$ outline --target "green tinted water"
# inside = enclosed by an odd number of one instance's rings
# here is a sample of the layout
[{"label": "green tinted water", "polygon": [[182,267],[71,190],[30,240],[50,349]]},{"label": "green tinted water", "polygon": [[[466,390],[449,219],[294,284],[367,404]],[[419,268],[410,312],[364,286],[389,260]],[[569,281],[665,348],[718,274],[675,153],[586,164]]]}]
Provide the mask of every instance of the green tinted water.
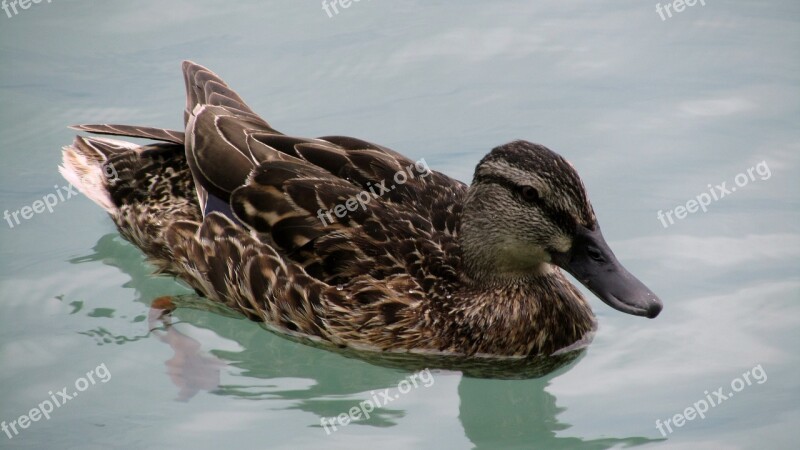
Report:
[{"label": "green tinted water", "polygon": [[[329,18],[318,2],[104,1],[57,1],[33,4],[10,17],[0,10],[0,209],[12,213],[30,206],[29,219],[0,221],[0,421],[14,422],[48,400],[66,403],[14,433],[0,431],[0,448],[543,448],[604,448],[638,445],[668,448],[793,448],[797,441],[800,304],[798,205],[799,4],[790,1],[698,3],[662,21],[650,2],[536,2],[357,2]],[[570,159],[583,177],[607,239],[621,260],[665,301],[664,313],[653,321],[620,314],[591,297],[601,326],[593,344],[579,360],[545,377],[523,380],[477,380],[452,371],[430,371],[433,382],[406,389],[413,372],[386,368],[282,339],[247,321],[197,309],[178,309],[169,328],[149,313],[153,298],[190,292],[172,279],[152,277],[139,251],[122,240],[105,214],[82,195],[71,196],[57,170],[61,146],[72,141],[69,123],[116,122],[179,128],[185,96],[179,69],[181,59],[192,59],[217,71],[278,129],[300,135],[348,134],[384,144],[467,182],[476,163],[493,146],[518,138],[543,143]],[[397,400],[328,435],[322,422],[388,390]],[[692,214],[682,209],[724,181],[731,193]],[[677,428],[675,417],[702,400],[721,402]],[[60,195],[51,212],[32,213],[36,200]],[[656,429],[669,418],[672,434]]]}]

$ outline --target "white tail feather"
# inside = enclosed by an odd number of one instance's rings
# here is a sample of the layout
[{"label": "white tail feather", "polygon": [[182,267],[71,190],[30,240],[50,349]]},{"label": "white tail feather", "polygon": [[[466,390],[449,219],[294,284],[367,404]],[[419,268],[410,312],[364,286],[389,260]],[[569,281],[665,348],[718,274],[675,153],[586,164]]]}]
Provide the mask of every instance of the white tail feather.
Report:
[{"label": "white tail feather", "polygon": [[106,157],[98,152],[92,159],[72,146],[65,146],[63,150],[62,164],[58,170],[66,180],[86,196],[111,214],[117,213],[117,209],[107,189],[108,180],[102,166]]}]

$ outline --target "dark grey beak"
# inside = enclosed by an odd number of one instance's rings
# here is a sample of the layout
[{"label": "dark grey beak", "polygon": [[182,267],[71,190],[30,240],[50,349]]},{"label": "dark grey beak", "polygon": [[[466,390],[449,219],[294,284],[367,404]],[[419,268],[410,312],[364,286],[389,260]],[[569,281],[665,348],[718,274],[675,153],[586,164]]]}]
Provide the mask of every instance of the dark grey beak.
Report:
[{"label": "dark grey beak", "polygon": [[646,286],[626,270],[619,262],[607,244],[598,226],[594,231],[582,228],[575,237],[571,249],[565,253],[552,253],[552,262],[571,274],[606,304],[618,310],[629,314],[654,318],[660,313],[662,306],[660,299]]}]

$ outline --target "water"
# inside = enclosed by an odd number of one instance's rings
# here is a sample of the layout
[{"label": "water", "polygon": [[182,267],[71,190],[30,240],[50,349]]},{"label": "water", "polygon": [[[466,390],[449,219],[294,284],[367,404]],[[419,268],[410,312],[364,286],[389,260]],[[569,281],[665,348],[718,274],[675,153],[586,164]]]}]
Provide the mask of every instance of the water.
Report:
[{"label": "water", "polygon": [[[651,2],[420,2],[361,1],[329,18],[318,1],[173,1],[58,1],[37,3],[9,18],[0,11],[0,209],[14,211],[60,191],[65,201],[12,227],[0,221],[0,420],[9,423],[77,381],[84,391],[10,438],[0,433],[0,448],[502,448],[605,448],[632,445],[661,448],[794,448],[798,438],[800,291],[798,209],[799,5],[795,2],[704,1],[662,21]],[[601,326],[593,344],[579,360],[545,377],[523,380],[477,380],[452,371],[430,371],[434,383],[398,392],[414,373],[375,365],[280,338],[247,321],[199,309],[178,309],[169,328],[148,313],[154,298],[190,292],[172,279],[153,277],[139,251],[121,239],[108,218],[84,196],[69,196],[57,171],[61,147],[73,138],[67,124],[97,121],[180,127],[184,100],[180,60],[190,58],[217,71],[278,129],[301,135],[348,134],[384,144],[467,182],[476,163],[492,147],[518,137],[546,144],[569,158],[583,177],[609,243],[621,260],[665,301],[664,313],[653,321],[617,313],[591,297]],[[327,434],[319,419],[338,415],[388,389],[400,397],[361,420]],[[674,209],[726,182],[729,191],[744,172],[748,182],[701,210],[677,220]],[[741,391],[678,428],[673,417],[698,402],[731,392],[731,381]],[[673,433],[656,429],[669,418]]]}]

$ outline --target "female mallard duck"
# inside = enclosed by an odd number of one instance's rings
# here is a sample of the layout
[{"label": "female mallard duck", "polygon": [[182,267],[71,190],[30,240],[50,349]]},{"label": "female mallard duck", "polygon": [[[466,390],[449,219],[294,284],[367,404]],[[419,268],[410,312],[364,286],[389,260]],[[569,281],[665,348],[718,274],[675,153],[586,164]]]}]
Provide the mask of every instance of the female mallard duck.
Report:
[{"label": "female mallard duck", "polygon": [[62,175],[110,214],[123,236],[142,249],[161,271],[179,276],[203,295],[223,303],[281,333],[359,350],[437,353],[465,356],[527,356],[551,354],[591,335],[596,323],[587,301],[559,270],[564,268],[609,306],[630,314],[654,318],[662,308],[659,299],[620,264],[604,240],[579,175],[565,159],[541,145],[519,140],[497,147],[478,163],[471,187],[381,146],[350,137],[332,136],[310,139],[283,135],[258,116],[218,76],[203,67],[187,61],[183,65],[187,91],[185,132],[118,125],[81,125],[76,129],[102,134],[149,138],[161,142],[140,146],[112,139],[80,137],[64,149]]}]

